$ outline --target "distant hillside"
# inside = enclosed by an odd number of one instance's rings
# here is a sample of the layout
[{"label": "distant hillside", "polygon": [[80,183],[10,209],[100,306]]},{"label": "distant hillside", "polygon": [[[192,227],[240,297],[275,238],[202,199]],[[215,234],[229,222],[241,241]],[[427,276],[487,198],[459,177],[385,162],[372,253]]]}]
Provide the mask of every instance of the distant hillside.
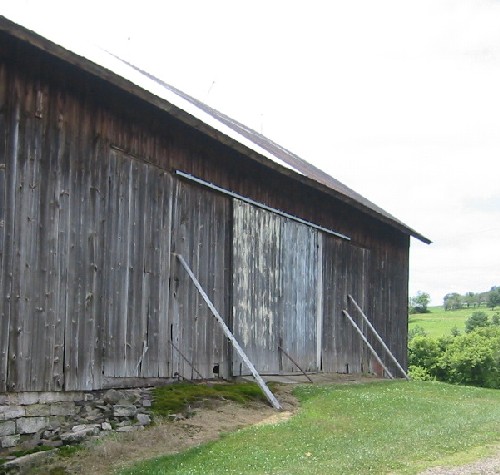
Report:
[{"label": "distant hillside", "polygon": [[436,337],[448,335],[455,326],[462,334],[465,330],[465,322],[472,313],[479,310],[486,313],[490,319],[495,313],[500,312],[500,309],[490,310],[492,309],[482,306],[480,309],[476,308],[463,308],[456,310],[445,310],[443,306],[429,307],[429,313],[423,314],[414,314],[409,316],[409,329],[410,331],[417,326],[422,327],[428,336]]}]

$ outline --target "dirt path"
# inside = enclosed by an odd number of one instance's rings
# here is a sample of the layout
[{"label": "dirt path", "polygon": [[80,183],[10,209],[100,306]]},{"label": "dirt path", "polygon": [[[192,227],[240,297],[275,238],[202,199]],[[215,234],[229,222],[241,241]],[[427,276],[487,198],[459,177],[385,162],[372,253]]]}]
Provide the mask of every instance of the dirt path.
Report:
[{"label": "dirt path", "polygon": [[500,446],[495,455],[464,465],[450,468],[436,467],[426,470],[419,475],[487,475],[500,474]]}]

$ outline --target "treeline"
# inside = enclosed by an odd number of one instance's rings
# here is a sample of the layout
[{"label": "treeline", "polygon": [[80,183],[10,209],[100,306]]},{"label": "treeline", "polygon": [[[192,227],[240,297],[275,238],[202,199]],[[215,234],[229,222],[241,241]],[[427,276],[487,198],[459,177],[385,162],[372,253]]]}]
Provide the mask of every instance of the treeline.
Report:
[{"label": "treeline", "polygon": [[445,310],[453,310],[465,308],[477,308],[484,306],[494,309],[496,307],[500,306],[500,287],[494,286],[489,291],[476,293],[472,292],[468,292],[462,295],[458,293],[449,293],[443,297],[443,305]]},{"label": "treeline", "polygon": [[479,386],[493,388],[500,388],[500,312],[496,312],[490,320],[485,312],[476,311],[467,319],[463,335],[456,328],[447,336],[436,338],[428,337],[422,327],[415,327],[409,334],[408,356],[409,374],[412,379],[423,380],[438,380],[458,384]]}]

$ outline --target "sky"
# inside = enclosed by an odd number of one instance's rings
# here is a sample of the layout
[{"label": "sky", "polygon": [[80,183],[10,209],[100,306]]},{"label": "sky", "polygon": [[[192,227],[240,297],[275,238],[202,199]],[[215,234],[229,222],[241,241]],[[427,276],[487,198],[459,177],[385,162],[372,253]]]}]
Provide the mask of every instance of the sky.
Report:
[{"label": "sky", "polygon": [[410,256],[410,296],[421,290],[430,293],[432,305],[440,305],[445,294],[485,291],[500,283],[500,0],[401,0],[299,1],[290,0],[216,1],[110,1],[0,0],[0,13],[67,47],[85,43],[108,50],[258,131],[332,175],[434,242],[429,246],[412,238]]}]

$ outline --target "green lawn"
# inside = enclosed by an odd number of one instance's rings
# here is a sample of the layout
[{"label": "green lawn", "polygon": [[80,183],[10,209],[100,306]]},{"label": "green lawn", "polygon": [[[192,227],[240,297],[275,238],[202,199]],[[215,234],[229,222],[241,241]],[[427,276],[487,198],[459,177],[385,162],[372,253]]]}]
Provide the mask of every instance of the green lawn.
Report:
[{"label": "green lawn", "polygon": [[486,313],[490,319],[493,314],[499,311],[499,308],[494,311],[488,308],[482,307],[479,310],[474,308],[446,311],[441,307],[429,307],[430,313],[410,315],[409,322],[409,330],[418,325],[424,328],[428,336],[436,337],[448,335],[455,326],[459,331],[463,333],[465,329],[465,322],[470,315],[476,311],[481,311]]},{"label": "green lawn", "polygon": [[435,382],[388,381],[368,384],[315,386],[303,385],[295,390],[301,402],[300,411],[288,421],[275,425],[246,428],[226,436],[220,440],[174,456],[167,456],[142,463],[128,470],[122,471],[122,475],[143,474],[308,474],[417,473],[425,468],[439,464],[460,464],[486,454],[488,446],[500,444],[500,391],[479,388],[454,386]]}]

